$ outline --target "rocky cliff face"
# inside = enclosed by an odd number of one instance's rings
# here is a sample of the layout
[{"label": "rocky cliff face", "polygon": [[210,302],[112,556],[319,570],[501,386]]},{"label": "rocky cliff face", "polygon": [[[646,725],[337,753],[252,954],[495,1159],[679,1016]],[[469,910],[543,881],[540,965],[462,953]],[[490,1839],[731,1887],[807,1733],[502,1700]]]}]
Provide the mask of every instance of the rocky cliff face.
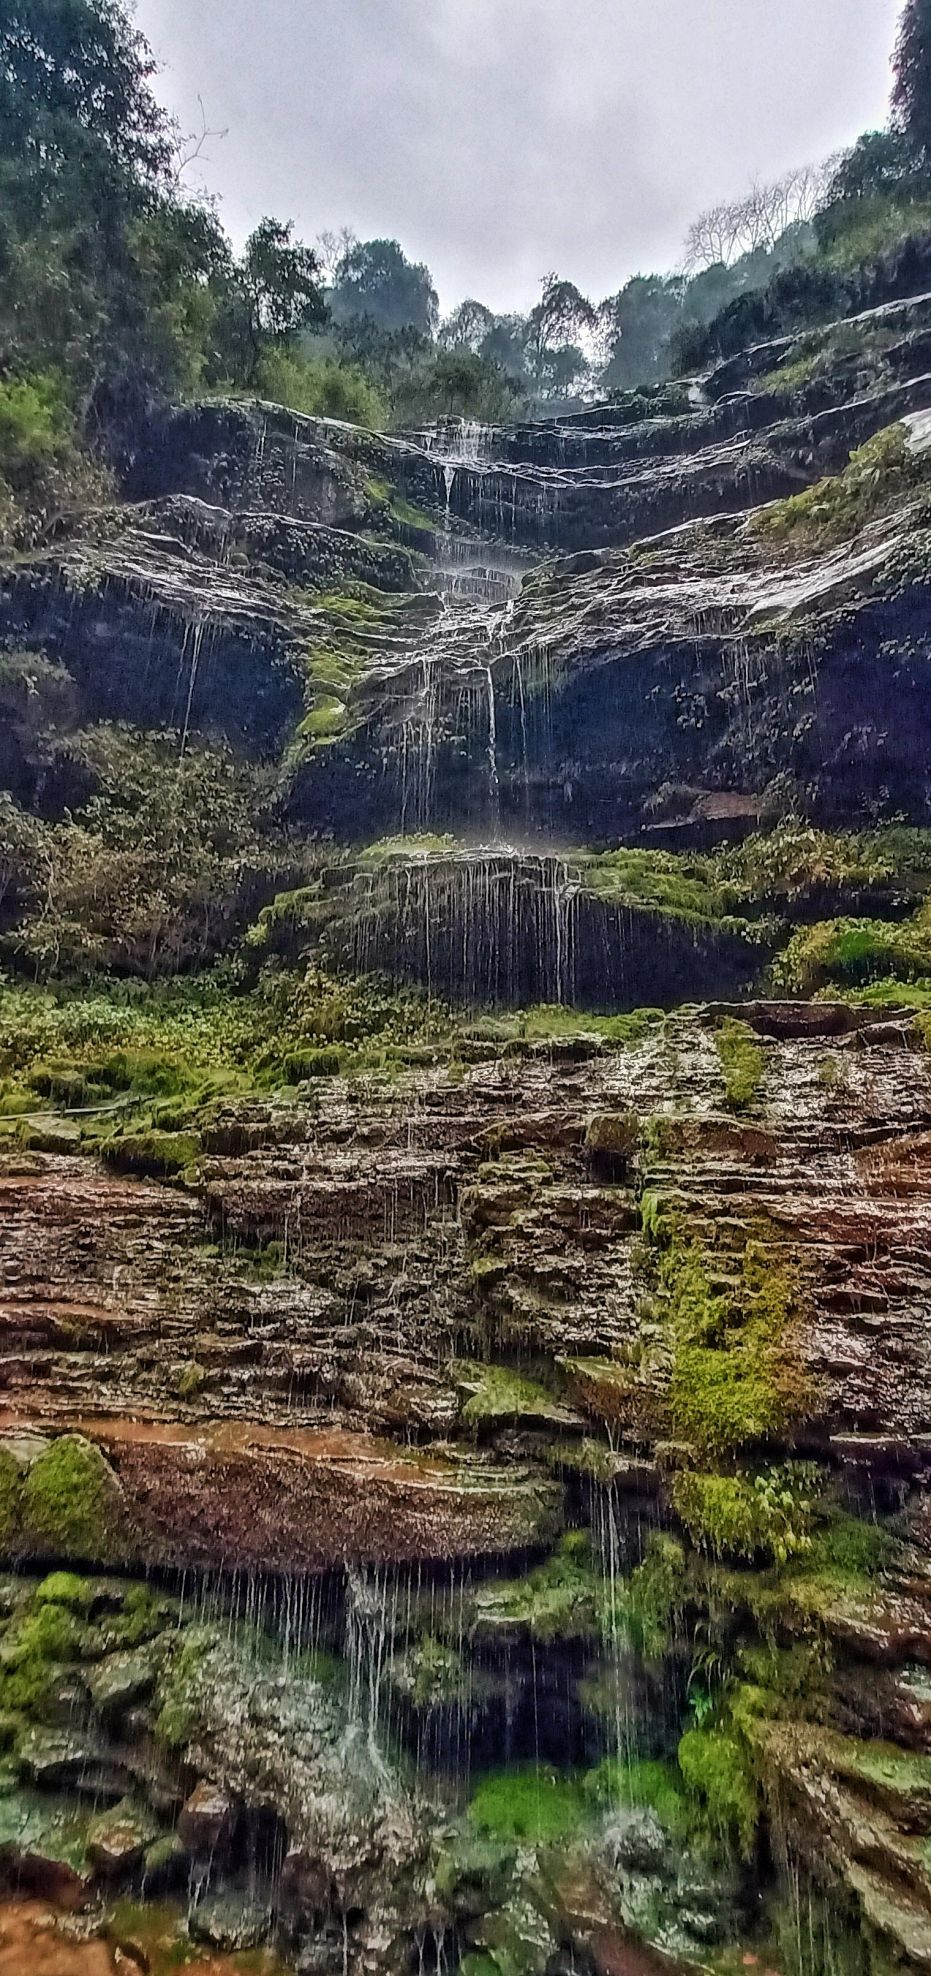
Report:
[{"label": "rocky cliff face", "polygon": [[[274,810],[275,846],[222,922],[240,970],[196,1091],[180,1075],[194,1030],[175,1027],[172,1063],[124,1046],[135,1004],[86,987],[55,1016],[68,1050],[10,1035],[0,1113],[0,1620],[1,1856],[7,1880],[67,1903],[153,1972],[205,1945],[315,1972],[461,1967],[464,1976],[611,1975],[650,1945],[723,1970],[758,1957],[788,1973],[931,1967],[931,1346],[931,1069],[927,1024],[929,671],[928,298],[920,298],[810,339],[749,352],[709,378],[541,428],[375,436],[261,406],[202,406],[160,416],[140,444],[125,499],[1,572],[0,630],[57,684],[54,722],[20,707],[0,745],[3,784],[17,816],[55,822],[81,802],[90,735],[114,721],[179,751],[223,746]],[[785,993],[900,972],[904,994],[806,998]],[[25,890],[10,852],[0,905],[11,953]]]}]

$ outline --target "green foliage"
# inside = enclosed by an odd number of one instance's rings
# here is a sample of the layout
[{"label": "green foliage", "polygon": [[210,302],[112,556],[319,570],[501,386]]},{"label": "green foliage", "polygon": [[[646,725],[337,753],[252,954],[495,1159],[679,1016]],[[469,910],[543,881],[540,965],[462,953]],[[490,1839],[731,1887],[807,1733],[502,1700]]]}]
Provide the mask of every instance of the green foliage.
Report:
[{"label": "green foliage", "polygon": [[600,1810],[621,1806],[651,1810],[670,1836],[682,1840],[688,1836],[691,1815],[680,1774],[673,1763],[660,1759],[609,1757],[582,1778],[582,1787],[585,1797]]},{"label": "green foliage", "polygon": [[747,526],[764,541],[777,544],[809,540],[816,546],[825,547],[851,539],[901,494],[920,488],[927,471],[925,459],[909,452],[905,428],[897,423],[880,432],[853,453],[842,474],[824,479],[797,495],[760,509]]},{"label": "green foliage", "polygon": [[22,1545],[25,1550],[91,1561],[116,1562],[122,1552],[118,1489],[113,1473],[98,1448],[78,1434],[65,1434],[52,1441],[29,1466],[22,1493]]},{"label": "green foliage", "polygon": [[704,1255],[698,1245],[674,1240],[659,1262],[660,1308],[673,1354],[668,1406],[674,1436],[692,1444],[700,1454],[717,1459],[735,1454],[753,1443],[788,1438],[810,1413],[814,1397],[794,1340],[804,1311],[798,1281],[777,1251],[755,1239],[746,1243],[736,1284],[718,1292],[712,1285],[713,1258]]},{"label": "green foliage", "polygon": [[733,1556],[749,1560],[766,1556],[779,1565],[812,1549],[812,1518],[818,1490],[819,1472],[815,1465],[795,1463],[765,1470],[751,1476],[704,1474],[684,1470],[673,1477],[669,1492],[673,1507],[695,1543],[718,1556]]},{"label": "green foliage", "polygon": [[75,441],[74,422],[64,381],[60,374],[49,372],[0,378],[0,475],[15,493],[27,492],[48,469],[69,459],[73,453]]},{"label": "green foliage", "polygon": [[359,365],[336,357],[309,357],[301,351],[276,346],[263,352],[256,367],[255,388],[260,396],[304,414],[347,421],[372,430],[383,430],[388,423],[389,407],[377,384]]},{"label": "green foliage", "polygon": [[894,58],[894,84],[892,102],[896,123],[918,155],[931,151],[931,9],[927,0],[907,0],[900,22]]},{"label": "green foliage", "polygon": [[519,1841],[536,1846],[569,1841],[584,1826],[586,1811],[585,1799],[578,1783],[542,1766],[516,1766],[488,1774],[479,1783],[473,1794],[469,1808],[470,1821],[478,1831],[502,1841]]},{"label": "green foliage", "polygon": [[[796,993],[809,994],[835,984],[846,989],[861,988],[885,980],[907,984],[931,977],[931,922],[925,906],[911,920],[901,923],[862,919],[840,919],[823,921],[799,929],[792,937],[774,969],[778,983]],[[906,987],[903,998],[910,999]]]},{"label": "green foliage", "polygon": [[650,1534],[643,1562],[634,1569],[620,1593],[620,1612],[630,1628],[634,1642],[647,1658],[657,1659],[667,1652],[687,1595],[689,1579],[685,1552],[681,1543],[664,1531]]},{"label": "green foliage", "polygon": [[687,1730],[678,1744],[679,1767],[687,1789],[697,1802],[701,1822],[712,1846],[725,1852],[735,1847],[744,1858],[749,1858],[753,1850],[760,1813],[759,1790],[748,1748],[742,1739],[722,1727],[711,1726]]},{"label": "green foliage", "polygon": [[757,1097],[763,1078],[765,1063],[763,1053],[749,1025],[732,1018],[726,1018],[715,1031],[715,1045],[724,1076],[726,1102],[731,1109],[740,1112],[750,1109]]},{"label": "green foliage", "polygon": [[827,893],[876,891],[880,895],[909,897],[931,886],[931,832],[895,827],[869,832],[828,833],[793,815],[770,831],[754,833],[738,846],[723,851],[716,860],[721,882],[733,910],[752,902],[766,903],[773,909],[795,914]]},{"label": "green foliage", "polygon": [[41,970],[92,972],[105,966],[150,976],[207,960],[226,945],[233,927],[243,920],[260,882],[276,861],[274,842],[262,837],[264,790],[257,772],[236,761],[224,744],[205,744],[103,723],[67,740],[68,757],[85,770],[93,792],[60,823],[38,826],[39,860],[28,866],[23,882],[24,906],[10,943]]},{"label": "green foliage", "polygon": [[476,1614],[479,1620],[489,1620],[495,1625],[508,1622],[528,1630],[532,1638],[540,1641],[573,1640],[594,1636],[604,1622],[603,1581],[595,1565],[587,1531],[572,1531],[563,1536],[550,1558],[518,1579],[491,1582],[476,1593]]},{"label": "green foliage", "polygon": [[365,242],[351,241],[338,265],[329,299],[334,321],[345,324],[355,319],[367,320],[384,333],[411,330],[427,336],[435,329],[438,315],[438,299],[427,267],[409,261],[395,240],[379,239]]}]

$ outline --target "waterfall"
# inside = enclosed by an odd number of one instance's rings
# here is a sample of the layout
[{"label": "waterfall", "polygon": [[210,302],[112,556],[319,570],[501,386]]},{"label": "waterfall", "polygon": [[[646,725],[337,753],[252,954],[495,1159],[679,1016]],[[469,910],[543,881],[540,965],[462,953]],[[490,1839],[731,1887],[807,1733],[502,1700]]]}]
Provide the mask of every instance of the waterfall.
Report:
[{"label": "waterfall", "polygon": [[496,831],[499,820],[499,782],[497,762],[497,732],[494,675],[491,662],[487,668],[487,691],[488,725],[487,754],[489,786],[489,804],[492,826]]}]

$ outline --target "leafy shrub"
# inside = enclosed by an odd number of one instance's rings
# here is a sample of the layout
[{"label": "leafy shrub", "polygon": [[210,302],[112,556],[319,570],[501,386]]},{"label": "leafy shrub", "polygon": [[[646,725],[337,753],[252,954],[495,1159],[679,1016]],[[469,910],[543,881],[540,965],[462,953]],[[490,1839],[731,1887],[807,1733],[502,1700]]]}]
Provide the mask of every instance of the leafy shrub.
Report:
[{"label": "leafy shrub", "polygon": [[931,973],[931,926],[923,909],[915,918],[903,924],[864,919],[835,919],[797,930],[773,970],[779,984],[797,993],[810,994],[834,983],[851,989],[888,978],[902,982],[926,979]]},{"label": "leafy shrub", "polygon": [[259,363],[256,384],[257,394],[300,413],[343,420],[376,430],[382,430],[388,422],[388,407],[376,384],[357,364],[334,357],[310,357],[282,347],[274,347],[265,352]]},{"label": "leafy shrub", "polygon": [[17,494],[28,493],[50,469],[71,459],[75,448],[75,429],[65,381],[59,372],[47,371],[29,375],[0,378],[0,475]]}]

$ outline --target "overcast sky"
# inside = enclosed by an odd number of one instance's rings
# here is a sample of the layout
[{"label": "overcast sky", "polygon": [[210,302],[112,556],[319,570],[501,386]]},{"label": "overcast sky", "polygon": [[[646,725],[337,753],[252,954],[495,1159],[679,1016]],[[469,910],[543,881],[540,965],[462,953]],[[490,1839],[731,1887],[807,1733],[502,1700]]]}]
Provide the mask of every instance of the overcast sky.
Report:
[{"label": "overcast sky", "polygon": [[765,177],[833,151],[885,120],[890,58],[901,0],[137,0],[137,17],[163,67],[158,91],[188,129],[199,123],[198,95],[210,126],[228,133],[210,140],[201,174],[237,244],[264,213],[294,219],[304,239],[348,223],[361,237],[396,236],[411,257],[429,263],[445,310],[470,293],[499,310],[530,306],[549,268],[573,279],[596,298],[614,290],[632,273],[675,266],[688,223],[700,208]]}]

